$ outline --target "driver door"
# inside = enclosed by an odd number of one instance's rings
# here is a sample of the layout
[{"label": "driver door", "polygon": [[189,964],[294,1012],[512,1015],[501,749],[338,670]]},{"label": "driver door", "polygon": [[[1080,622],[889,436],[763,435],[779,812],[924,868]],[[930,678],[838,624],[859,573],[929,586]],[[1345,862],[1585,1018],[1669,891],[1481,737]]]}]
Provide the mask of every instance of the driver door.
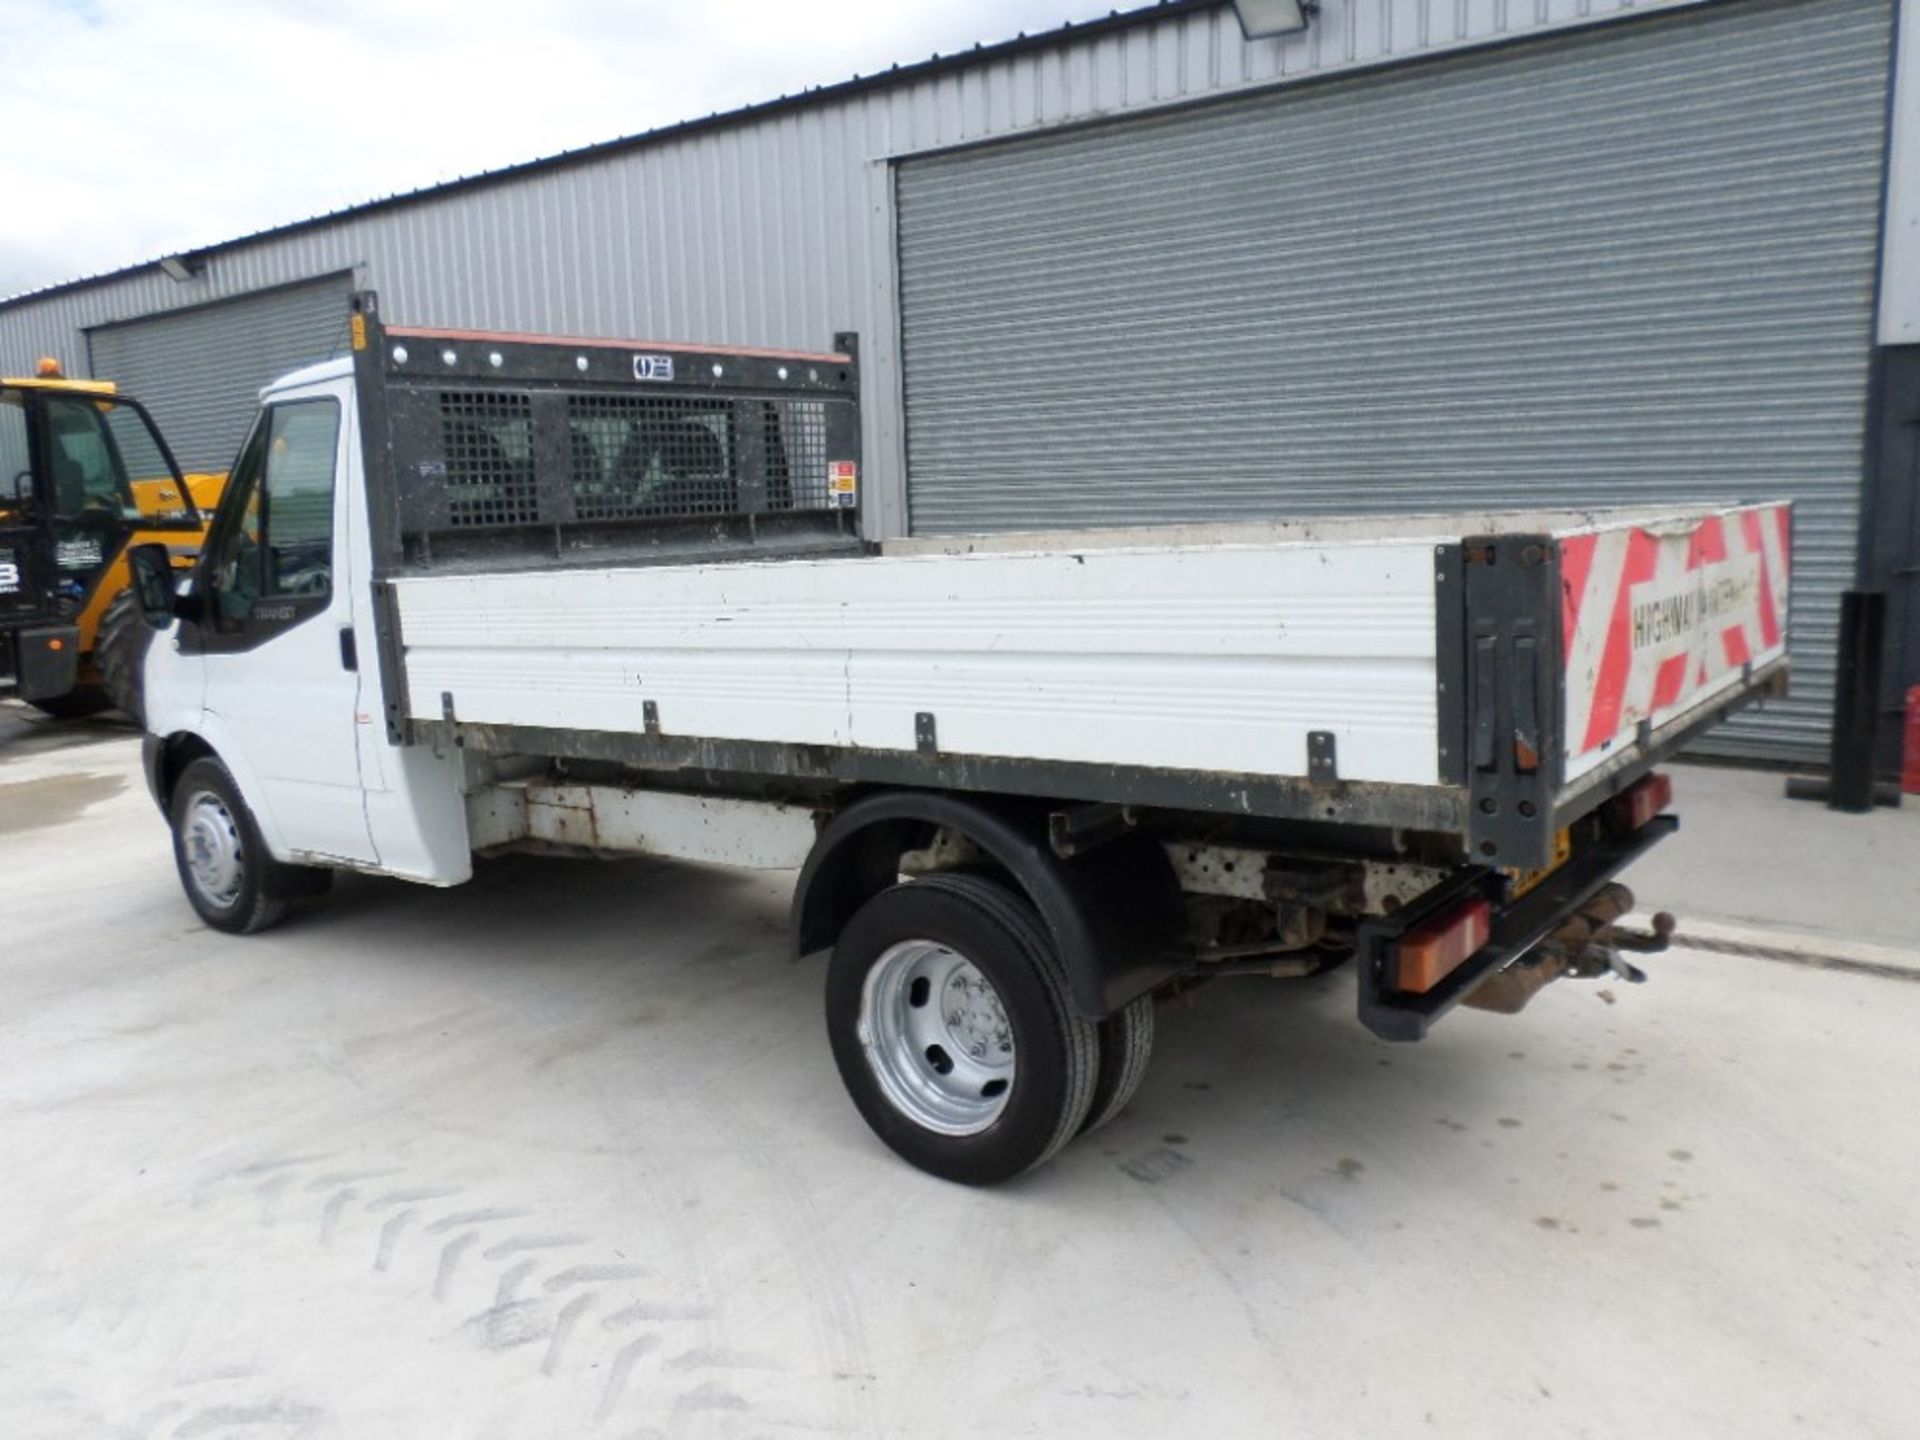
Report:
[{"label": "driver door", "polygon": [[237,745],[245,772],[235,776],[271,817],[271,828],[298,857],[375,865],[360,777],[355,717],[358,681],[341,634],[351,627],[342,476],[352,414],[338,395],[277,400],[264,407],[233,471],[202,566],[204,609],[194,637],[205,658],[205,707]]},{"label": "driver door", "polygon": [[93,398],[47,393],[40,402],[53,569],[57,594],[77,612],[91,600],[109,563],[119,554],[140,515],[106,418],[113,407]]}]

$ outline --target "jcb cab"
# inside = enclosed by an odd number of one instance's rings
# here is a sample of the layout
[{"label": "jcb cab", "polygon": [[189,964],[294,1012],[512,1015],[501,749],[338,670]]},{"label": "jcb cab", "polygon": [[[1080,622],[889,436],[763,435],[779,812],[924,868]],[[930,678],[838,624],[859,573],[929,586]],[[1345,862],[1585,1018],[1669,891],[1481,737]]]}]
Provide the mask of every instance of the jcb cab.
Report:
[{"label": "jcb cab", "polygon": [[0,379],[0,695],[13,694],[55,717],[73,718],[116,706],[139,719],[141,666],[148,638],[127,589],[126,549],[133,543],[163,544],[174,567],[190,565],[205,527],[204,509],[218,499],[220,475],[182,475],[146,409],[108,382],[70,380],[50,358],[35,377]]}]

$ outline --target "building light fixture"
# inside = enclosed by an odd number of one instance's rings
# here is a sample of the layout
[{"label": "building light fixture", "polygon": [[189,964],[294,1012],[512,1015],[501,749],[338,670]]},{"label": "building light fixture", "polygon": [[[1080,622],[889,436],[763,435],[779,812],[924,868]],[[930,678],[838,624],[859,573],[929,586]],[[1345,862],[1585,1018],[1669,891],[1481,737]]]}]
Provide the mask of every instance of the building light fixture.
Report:
[{"label": "building light fixture", "polygon": [[1306,30],[1312,18],[1320,9],[1319,0],[1234,0],[1234,7],[1245,38],[1251,40],[1295,34]]},{"label": "building light fixture", "polygon": [[178,283],[187,283],[196,277],[204,268],[204,260],[195,260],[183,255],[174,255],[161,258],[158,263],[161,270],[170,278]]}]

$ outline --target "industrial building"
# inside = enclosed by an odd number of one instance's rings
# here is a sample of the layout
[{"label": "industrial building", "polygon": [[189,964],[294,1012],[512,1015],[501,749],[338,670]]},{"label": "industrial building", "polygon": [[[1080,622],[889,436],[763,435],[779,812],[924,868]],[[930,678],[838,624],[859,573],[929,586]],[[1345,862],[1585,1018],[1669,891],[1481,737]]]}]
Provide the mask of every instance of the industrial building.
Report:
[{"label": "industrial building", "polygon": [[1920,392],[1920,77],[1895,40],[1917,0],[1321,0],[1289,34],[1250,36],[1234,4],[1173,0],[376,202],[0,302],[0,372],[58,353],[146,397],[188,467],[225,467],[264,380],[344,345],[346,291],[375,288],[391,321],[819,349],[839,330],[860,335],[866,420],[863,516],[869,534],[1473,508],[1786,497],[1795,500],[1794,696],[1715,733],[1719,752],[1788,762],[1824,759],[1834,701],[1840,593],[1853,586],[1889,594],[1883,706],[1920,679],[1920,519],[1915,500]]}]

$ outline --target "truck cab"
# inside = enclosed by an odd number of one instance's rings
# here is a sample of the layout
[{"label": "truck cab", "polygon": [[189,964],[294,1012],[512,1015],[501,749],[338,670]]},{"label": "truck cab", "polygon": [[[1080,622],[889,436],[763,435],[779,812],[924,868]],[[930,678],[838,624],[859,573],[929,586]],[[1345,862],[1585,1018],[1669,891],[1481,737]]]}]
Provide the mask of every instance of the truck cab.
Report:
[{"label": "truck cab", "polygon": [[[374,654],[366,492],[360,475],[358,423],[351,363],[337,359],[299,370],[269,387],[235,461],[202,554],[174,603],[175,618],[147,665],[150,767],[157,779],[176,775],[195,757],[218,756],[242,796],[263,847],[286,866],[377,870],[442,885],[463,882],[472,871],[456,794],[434,755],[387,744],[381,675],[361,658]],[[240,832],[231,798],[204,800],[194,828],[218,899],[239,873]],[[163,754],[157,736],[173,737]]]}]

